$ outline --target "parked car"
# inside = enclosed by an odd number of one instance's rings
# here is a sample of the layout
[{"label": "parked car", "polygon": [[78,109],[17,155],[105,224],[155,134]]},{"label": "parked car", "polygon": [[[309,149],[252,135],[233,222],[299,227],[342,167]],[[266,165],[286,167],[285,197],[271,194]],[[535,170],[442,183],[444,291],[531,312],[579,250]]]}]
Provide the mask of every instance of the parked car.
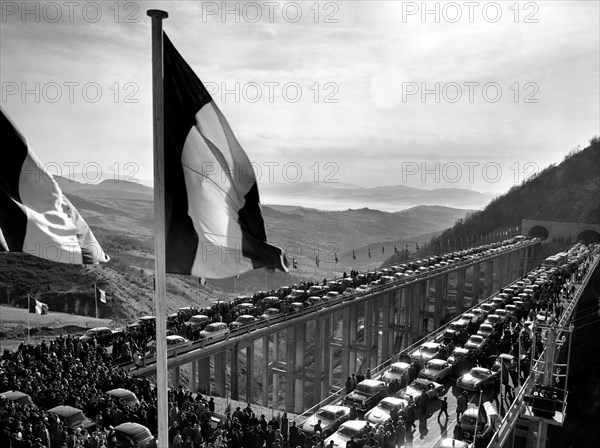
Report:
[{"label": "parked car", "polygon": [[254,324],[257,320],[254,316],[250,315],[241,315],[237,317],[235,321],[234,321],[229,324],[230,330],[235,330],[240,329],[240,328],[245,326]]},{"label": "parked car", "polygon": [[[333,446],[335,448],[346,448],[346,444],[353,436],[355,440],[361,439],[362,435],[365,431],[368,422],[363,420],[349,420],[344,422],[337,431],[326,439],[324,445],[327,447]],[[332,441],[334,445],[330,445]]]},{"label": "parked car", "polygon": [[139,401],[135,393],[127,389],[121,388],[116,388],[118,389],[113,389],[106,392],[106,393],[114,398],[118,401],[123,401],[127,405],[132,405],[139,404]]},{"label": "parked car", "polygon": [[335,432],[340,426],[340,425],[348,420],[350,412],[350,408],[345,406],[340,406],[328,405],[319,409],[314,415],[310,417],[302,424],[301,429],[304,433],[311,437],[314,435],[314,427],[317,423],[321,419],[321,427],[323,431],[322,437],[327,437]]},{"label": "parked car", "polygon": [[169,348],[173,346],[181,345],[186,343],[190,341],[189,340],[181,336],[177,335],[170,335],[166,337],[167,341],[167,347]]},{"label": "parked car", "polygon": [[469,446],[468,442],[458,440],[453,438],[443,438],[437,448],[468,448]]},{"label": "parked car", "polygon": [[428,361],[435,358],[439,358],[441,354],[441,344],[433,342],[427,342],[423,344],[410,354],[410,358],[412,362],[417,362],[423,365]]},{"label": "parked car", "polygon": [[113,339],[117,336],[124,334],[121,331],[115,332],[111,329],[107,327],[96,327],[85,331],[87,332],[78,339],[83,342],[90,342],[94,337],[98,344],[105,345],[109,345],[113,343]]},{"label": "parked car", "polygon": [[385,382],[389,383],[397,379],[401,382],[402,374],[408,371],[410,364],[405,362],[396,362],[391,365],[389,369],[385,372],[381,378]]},{"label": "parked car", "polygon": [[396,397],[384,397],[378,404],[378,405],[367,412],[363,418],[373,424],[377,424],[382,423],[390,419],[390,412],[394,409],[400,413],[408,404],[408,401],[404,399]]},{"label": "parked car", "polygon": [[154,437],[148,428],[140,424],[136,423],[126,422],[114,427],[114,435],[117,441],[116,446],[119,448],[145,448]]},{"label": "parked car", "polygon": [[466,411],[462,414],[460,419],[461,425],[463,429],[463,439],[469,442],[473,441],[476,426],[477,428],[477,432],[481,434],[484,430],[486,421],[485,412],[480,412],[478,406],[469,406]]},{"label": "parked car", "polygon": [[259,321],[260,320],[268,320],[278,316],[281,315],[281,310],[276,308],[269,308],[265,309],[262,315],[258,316]]},{"label": "parked car", "polygon": [[356,289],[356,293],[360,296],[370,293],[371,289],[369,286],[365,285],[359,285]]},{"label": "parked car", "polygon": [[478,330],[477,335],[481,336],[484,338],[488,338],[494,330],[494,325],[491,323],[486,322],[481,325]]},{"label": "parked car", "polygon": [[428,361],[424,369],[420,371],[418,377],[421,378],[427,379],[434,382],[440,383],[444,379],[451,374],[451,368],[450,364],[446,361],[439,359],[433,359]]},{"label": "parked car", "polygon": [[483,348],[486,343],[486,339],[483,336],[479,335],[472,335],[466,343],[464,347],[464,348],[472,350],[480,349],[484,349]]},{"label": "parked car", "polygon": [[491,370],[486,368],[478,367],[474,367],[466,374],[457,379],[457,387],[465,390],[474,391],[479,391],[493,384],[494,380],[494,376]]},{"label": "parked car", "polygon": [[384,382],[371,379],[367,379],[360,382],[353,391],[344,398],[344,405],[349,406],[356,405],[357,409],[361,411],[367,411],[376,405],[387,393],[387,384]]},{"label": "parked car", "polygon": [[421,396],[422,392],[426,393],[430,399],[439,397],[442,393],[443,385],[426,379],[418,378],[411,383],[401,394],[405,398],[412,397],[415,401]]},{"label": "parked car", "polygon": [[334,300],[338,298],[340,294],[336,291],[328,291],[323,297],[323,301],[329,301]]},{"label": "parked car", "polygon": [[95,422],[84,415],[82,410],[74,407],[61,405],[62,406],[57,406],[50,409],[46,412],[54,414],[60,417],[66,424],[69,428],[74,429],[82,428],[85,429],[91,429],[96,426]]},{"label": "parked car", "polygon": [[192,329],[196,329],[197,328],[202,329],[211,322],[209,317],[205,315],[199,314],[200,315],[195,315],[191,317],[188,321],[184,323],[184,327]]},{"label": "parked car", "polygon": [[214,341],[226,339],[228,336],[230,331],[226,323],[222,322],[218,322],[207,325],[200,333],[200,337],[201,339]]}]

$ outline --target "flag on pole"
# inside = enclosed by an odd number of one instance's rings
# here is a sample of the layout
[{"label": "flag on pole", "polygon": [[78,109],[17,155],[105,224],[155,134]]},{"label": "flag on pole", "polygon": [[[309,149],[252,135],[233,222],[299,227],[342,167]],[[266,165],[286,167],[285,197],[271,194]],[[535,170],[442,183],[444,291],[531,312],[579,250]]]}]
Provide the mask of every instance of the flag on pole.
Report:
[{"label": "flag on pole", "polygon": [[107,302],[106,295],[105,291],[96,286],[95,289],[95,293],[101,302],[106,304]]},{"label": "flag on pole", "polygon": [[164,65],[165,132],[166,267],[167,272],[211,278],[225,278],[262,267],[288,272],[286,259],[282,250],[268,244],[254,169],[223,115],[200,80],[170,41],[167,35],[163,33]]},{"label": "flag on pole", "polygon": [[109,260],[86,223],[75,208],[63,194],[57,183],[29,147],[25,139],[3,109],[0,108],[0,132],[4,149],[0,166],[0,251],[24,252],[42,258],[57,262],[75,264],[95,264]]},{"label": "flag on pole", "polygon": [[48,313],[49,309],[48,305],[44,303],[30,297],[29,298],[29,313],[35,313],[41,315],[45,315]]},{"label": "flag on pole", "polygon": [[356,255],[354,250],[353,249],[352,254],[353,260],[356,260]]}]

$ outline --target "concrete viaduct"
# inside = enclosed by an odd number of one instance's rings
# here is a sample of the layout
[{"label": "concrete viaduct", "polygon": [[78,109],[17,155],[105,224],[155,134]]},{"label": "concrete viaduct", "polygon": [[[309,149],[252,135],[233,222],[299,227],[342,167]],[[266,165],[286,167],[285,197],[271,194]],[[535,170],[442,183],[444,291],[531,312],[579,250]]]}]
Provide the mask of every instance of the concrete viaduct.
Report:
[{"label": "concrete viaduct", "polygon": [[[534,248],[539,241],[532,241],[475,259],[458,262],[444,269],[423,274],[413,280],[380,286],[372,293],[352,300],[342,299],[316,310],[308,307],[304,312],[284,316],[264,326],[233,334],[228,339],[168,357],[168,365],[174,385],[180,384],[180,369],[185,366],[189,369],[189,389],[259,404],[275,409],[284,409],[288,412],[300,413],[344,387],[345,379],[359,369],[374,368],[427,335],[442,324],[523,275],[528,269]],[[131,373],[142,376],[155,374],[154,366],[150,365]]]}]

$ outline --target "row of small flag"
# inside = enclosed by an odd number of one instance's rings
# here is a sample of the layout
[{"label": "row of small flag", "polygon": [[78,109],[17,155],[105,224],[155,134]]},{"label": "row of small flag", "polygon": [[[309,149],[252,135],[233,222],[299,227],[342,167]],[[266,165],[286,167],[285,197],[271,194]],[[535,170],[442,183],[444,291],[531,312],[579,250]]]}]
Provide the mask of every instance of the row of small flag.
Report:
[{"label": "row of small flag", "polygon": [[[48,313],[49,309],[48,305],[36,299],[32,298],[28,295],[28,305],[29,313],[35,313],[40,315],[44,315]],[[95,292],[95,296],[96,300],[100,300],[103,303],[107,304],[106,292],[98,287],[94,285]]]}]

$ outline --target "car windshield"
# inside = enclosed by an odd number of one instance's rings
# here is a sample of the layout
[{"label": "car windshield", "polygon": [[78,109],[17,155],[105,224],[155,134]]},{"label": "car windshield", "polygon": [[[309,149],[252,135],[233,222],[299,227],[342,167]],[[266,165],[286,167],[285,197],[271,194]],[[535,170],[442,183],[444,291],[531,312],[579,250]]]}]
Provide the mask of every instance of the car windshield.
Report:
[{"label": "car windshield", "polygon": [[328,410],[321,410],[317,415],[320,419],[329,420],[335,420],[335,414],[332,412]]},{"label": "car windshield", "polygon": [[356,389],[357,392],[364,395],[372,395],[374,391],[373,390],[370,386],[359,384]]},{"label": "car windshield", "polygon": [[254,317],[248,316],[241,316],[237,318],[237,321],[240,323],[247,323],[252,322],[254,321]]},{"label": "car windshield", "polygon": [[398,407],[398,404],[394,404],[387,401],[383,401],[379,403],[378,407],[382,408],[380,409],[391,410]]},{"label": "car windshield", "polygon": [[350,437],[350,436],[354,436],[356,437],[359,432],[355,429],[350,427],[342,427],[338,432],[339,434],[344,435]]},{"label": "car windshield", "polygon": [[416,390],[421,391],[426,389],[426,384],[421,382],[416,381],[411,384],[411,387]]},{"label": "car windshield", "polygon": [[436,354],[438,350],[436,348],[428,346],[422,346],[421,348],[421,352],[432,355]]},{"label": "car windshield", "polygon": [[456,323],[452,323],[449,325],[449,329],[456,331],[462,330],[463,324],[459,322],[454,322]]},{"label": "car windshield", "polygon": [[207,320],[207,318],[203,316],[192,316],[194,317],[190,318],[189,322],[194,323],[200,323],[206,320]]},{"label": "car windshield", "polygon": [[427,366],[427,370],[436,371],[440,372],[438,371],[442,370],[443,366],[442,364],[431,364]]},{"label": "car windshield", "polygon": [[469,342],[476,344],[478,344],[482,342],[483,338],[480,336],[472,336]]},{"label": "car windshield", "polygon": [[399,373],[401,373],[405,370],[399,366],[393,366],[390,368],[390,372]]},{"label": "car windshield", "polygon": [[489,376],[489,372],[484,371],[480,370],[475,370],[475,369],[471,371],[471,375],[474,377],[481,379],[484,379],[488,377]]},{"label": "car windshield", "polygon": [[206,327],[205,331],[210,332],[216,332],[222,329],[222,327],[213,326],[210,326]]},{"label": "car windshield", "polygon": [[489,315],[487,319],[489,320],[487,321],[493,322],[497,322],[499,320],[499,316],[497,315]]}]

